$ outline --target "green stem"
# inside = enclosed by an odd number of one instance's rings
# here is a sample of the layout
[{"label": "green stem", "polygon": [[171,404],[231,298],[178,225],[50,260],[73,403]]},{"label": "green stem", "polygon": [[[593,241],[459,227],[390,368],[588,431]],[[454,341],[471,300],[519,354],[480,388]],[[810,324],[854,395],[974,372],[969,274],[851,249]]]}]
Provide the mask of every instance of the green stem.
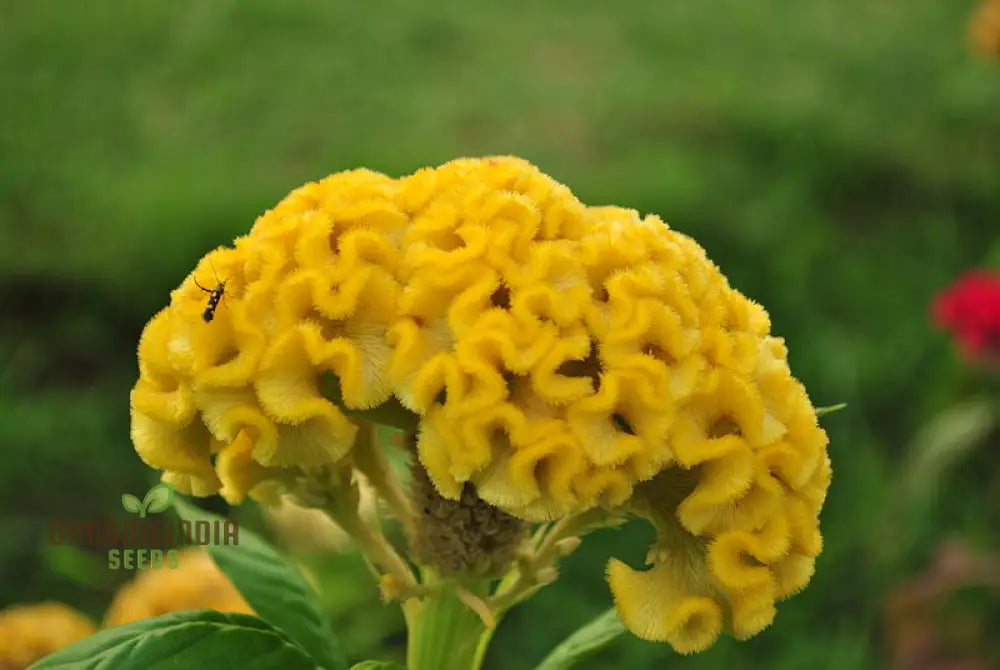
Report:
[{"label": "green stem", "polygon": [[482,619],[458,597],[458,588],[465,588],[477,596],[484,596],[488,585],[485,581],[462,585],[453,580],[440,580],[428,572],[425,583],[431,593],[423,598],[409,600],[403,605],[409,630],[407,670],[479,670],[493,629],[486,626]]},{"label": "green stem", "polygon": [[391,575],[400,587],[410,591],[416,587],[414,576],[406,562],[396,551],[392,545],[378,529],[368,524],[360,517],[357,507],[349,502],[333,499],[325,509],[326,514],[352,537],[367,559],[384,574]]},{"label": "green stem", "polygon": [[593,516],[588,514],[562,518],[551,526],[539,540],[537,534],[532,543],[538,542],[537,547],[533,553],[514,573],[516,577],[505,577],[491,600],[491,605],[500,617],[509,609],[545,584],[538,580],[538,571],[542,568],[554,565],[558,557],[558,541],[579,532]]},{"label": "green stem", "polygon": [[412,537],[414,518],[409,499],[402,485],[394,474],[379,442],[377,426],[365,422],[361,425],[358,438],[353,450],[354,464],[368,479],[371,484],[403,525],[407,535]]},{"label": "green stem", "polygon": [[473,661],[472,669],[476,670],[480,669],[484,660],[486,652],[491,641],[494,633],[496,630],[496,625],[492,628],[490,628],[480,635],[477,647]]}]

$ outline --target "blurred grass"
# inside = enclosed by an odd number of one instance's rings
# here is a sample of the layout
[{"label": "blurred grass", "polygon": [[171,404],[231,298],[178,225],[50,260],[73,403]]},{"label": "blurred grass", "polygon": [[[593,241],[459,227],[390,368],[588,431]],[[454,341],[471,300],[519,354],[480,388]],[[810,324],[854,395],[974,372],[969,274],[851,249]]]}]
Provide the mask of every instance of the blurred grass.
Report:
[{"label": "blurred grass", "polygon": [[[886,561],[880,533],[908,442],[924,419],[975,385],[927,321],[926,304],[935,291],[963,269],[1000,256],[1000,69],[968,56],[963,39],[970,2],[882,0],[661,3],[648,0],[615,7],[593,0],[564,4],[381,3],[153,0],[134,4],[99,1],[10,3],[0,26],[0,359],[0,527],[8,540],[0,549],[0,604],[57,597],[99,614],[108,588],[76,585],[41,559],[46,520],[61,516],[105,513],[152,475],[136,458],[128,441],[128,390],[135,377],[134,347],[142,326],[205,251],[247,231],[256,216],[302,182],[363,165],[396,176],[461,155],[512,153],[529,158],[591,204],[614,203],[657,214],[701,243],[737,287],[769,309],[776,333],[788,338],[792,367],[819,405],[848,400],[850,408],[827,418],[835,476],[823,518],[826,546],[810,588],[781,606],[775,626],[748,643],[725,641],[700,656],[676,658],[663,646],[631,640],[600,655],[591,667],[880,667],[881,602],[887,589],[927,557],[936,541],[951,531],[995,541],[1000,512],[976,505],[996,458],[984,454],[938,486],[938,496],[905,524],[918,549]],[[640,565],[647,528],[603,532],[567,564],[563,579],[506,620],[487,661],[489,668],[527,668],[572,629],[608,605],[602,565],[611,554]],[[371,600],[363,619],[392,624]],[[370,636],[349,651],[360,654],[382,643]]]}]

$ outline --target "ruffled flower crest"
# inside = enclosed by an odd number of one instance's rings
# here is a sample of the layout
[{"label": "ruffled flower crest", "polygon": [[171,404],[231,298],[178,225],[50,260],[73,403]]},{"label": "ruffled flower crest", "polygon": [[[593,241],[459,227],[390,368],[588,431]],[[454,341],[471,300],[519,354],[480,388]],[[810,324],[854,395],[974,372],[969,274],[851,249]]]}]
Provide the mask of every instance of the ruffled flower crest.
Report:
[{"label": "ruffled flower crest", "polygon": [[[803,386],[790,375],[784,341],[772,336],[766,311],[730,287],[699,245],[656,218],[618,207],[586,207],[567,189],[519,158],[460,159],[395,180],[367,170],[343,172],[296,189],[230,247],[210,252],[147,326],[139,346],[140,376],[132,395],[132,436],[140,456],[184,492],[207,496],[218,491],[231,502],[304,490],[340,476],[362,457],[366,416],[395,403],[419,428],[412,448],[431,485],[443,499],[481,501],[521,520],[540,522],[571,518],[599,507],[646,516],[659,532],[644,573],[613,560],[607,571],[622,619],[637,636],[668,642],[683,653],[706,648],[724,629],[746,638],[771,623],[775,603],[807,582],[821,545],[817,520],[830,478],[825,436]],[[211,321],[204,320],[208,290],[224,282],[224,293]]]}]

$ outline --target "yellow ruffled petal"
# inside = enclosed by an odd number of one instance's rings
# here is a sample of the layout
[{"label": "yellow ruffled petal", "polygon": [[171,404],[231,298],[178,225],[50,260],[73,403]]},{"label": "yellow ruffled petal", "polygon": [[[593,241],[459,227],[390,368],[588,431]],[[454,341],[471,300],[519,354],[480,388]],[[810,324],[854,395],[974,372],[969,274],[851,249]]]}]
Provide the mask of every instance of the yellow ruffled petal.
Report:
[{"label": "yellow ruffled petal", "polygon": [[[534,521],[548,521],[581,506],[574,486],[576,481],[585,478],[588,472],[588,464],[562,422],[553,421],[540,430],[530,430],[526,427],[513,431],[515,443],[505,442],[506,449],[495,449],[500,455],[486,468],[472,476],[479,496],[484,500],[502,509],[517,510],[517,516]],[[590,495],[599,496],[601,491],[593,491]]]},{"label": "yellow ruffled petal", "polygon": [[201,474],[193,474],[168,470],[164,470],[161,481],[170,485],[179,492],[185,495],[203,497],[210,496],[220,491],[222,484],[214,470],[205,469]]},{"label": "yellow ruffled petal", "polygon": [[431,357],[402,389],[399,396],[404,405],[412,410],[426,415],[437,402],[438,397],[443,393],[454,402],[458,402],[465,395],[468,384],[465,373],[461,370],[457,357],[452,354],[442,353]]},{"label": "yellow ruffled petal", "polygon": [[299,327],[278,340],[269,351],[256,378],[255,391],[263,409],[278,422],[278,441],[273,445],[258,441],[253,455],[262,464],[278,466],[313,466],[336,462],[353,444],[357,429],[330,400],[326,399],[319,391],[316,366],[321,363],[330,366],[333,359],[351,358],[354,350],[348,342],[326,343],[318,331],[307,324]]},{"label": "yellow ruffled petal", "polygon": [[170,362],[167,354],[171,328],[171,311],[168,307],[156,314],[149,322],[141,335],[137,351],[141,378],[157,390],[162,391],[171,391],[177,388],[179,382],[177,374]]},{"label": "yellow ruffled petal", "polygon": [[263,466],[251,457],[255,446],[249,432],[241,431],[233,441],[221,449],[215,463],[222,486],[219,494],[231,504],[239,504],[260,483],[274,476],[274,469]]},{"label": "yellow ruffled petal", "polygon": [[200,421],[195,421],[179,426],[175,423],[159,420],[133,408],[131,436],[137,452],[144,462],[154,468],[174,470],[194,474],[199,474],[211,469],[209,445],[210,436],[208,431]]},{"label": "yellow ruffled petal", "polygon": [[736,592],[730,594],[729,601],[731,619],[730,626],[733,636],[742,640],[746,639],[760,632],[774,621],[776,613],[775,601],[776,595],[773,583],[767,583],[757,587]]},{"label": "yellow ruffled petal", "polygon": [[575,478],[573,484],[573,491],[576,497],[587,507],[599,506],[608,507],[617,507],[626,502],[633,490],[633,478],[627,470],[609,470],[590,467]]},{"label": "yellow ruffled petal", "polygon": [[719,636],[723,628],[723,611],[715,599],[709,596],[710,590],[697,584],[697,577],[686,573],[684,565],[667,561],[647,572],[639,572],[612,558],[607,570],[608,578],[620,618],[632,633],[647,640],[668,642],[678,653],[687,654],[707,649]]},{"label": "yellow ruffled petal", "polygon": [[446,410],[440,406],[435,406],[429,410],[422,420],[417,442],[417,451],[420,461],[438,492],[445,498],[457,499],[461,496],[462,485],[451,473],[451,454],[459,450],[460,446],[456,441],[457,435],[450,428]]},{"label": "yellow ruffled petal", "polygon": [[190,423],[194,417],[196,409],[191,390],[187,385],[178,381],[176,387],[168,391],[162,390],[147,378],[139,379],[131,394],[131,404],[133,411],[140,412],[156,420],[176,425],[184,425]]}]

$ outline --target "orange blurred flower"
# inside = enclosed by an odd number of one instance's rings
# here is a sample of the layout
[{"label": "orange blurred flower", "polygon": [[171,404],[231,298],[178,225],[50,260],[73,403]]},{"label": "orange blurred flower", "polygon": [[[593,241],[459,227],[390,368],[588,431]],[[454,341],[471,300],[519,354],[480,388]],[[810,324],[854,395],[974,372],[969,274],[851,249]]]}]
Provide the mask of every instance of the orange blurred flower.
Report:
[{"label": "orange blurred flower", "polygon": [[201,550],[189,549],[181,552],[177,569],[152,569],[143,571],[116,594],[106,615],[104,625],[110,627],[124,624],[176,611],[195,609],[211,609],[219,611],[252,614],[253,611],[229,580],[221,573],[208,555]]},{"label": "orange blurred flower", "polygon": [[972,48],[983,55],[1000,58],[1000,0],[984,0],[972,16],[969,25],[969,38]]},{"label": "orange blurred flower", "polygon": [[92,634],[96,629],[94,624],[82,614],[65,605],[55,602],[46,602],[37,604],[13,606],[0,612],[0,670],[22,670],[41,658]]}]

